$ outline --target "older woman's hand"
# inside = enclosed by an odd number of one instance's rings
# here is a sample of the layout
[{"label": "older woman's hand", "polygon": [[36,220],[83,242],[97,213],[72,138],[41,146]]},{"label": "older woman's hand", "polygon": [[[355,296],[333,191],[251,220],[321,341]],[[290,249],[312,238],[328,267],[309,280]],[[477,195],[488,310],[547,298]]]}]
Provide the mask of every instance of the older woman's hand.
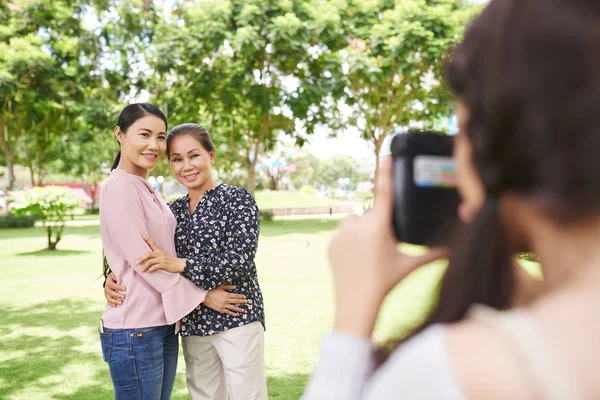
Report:
[{"label": "older woman's hand", "polygon": [[235,290],[236,286],[234,285],[224,285],[213,289],[209,290],[203,302],[204,305],[213,310],[218,312],[227,314],[234,317],[244,311],[240,306],[248,303],[246,296],[242,294],[232,293],[228,292],[231,290]]}]

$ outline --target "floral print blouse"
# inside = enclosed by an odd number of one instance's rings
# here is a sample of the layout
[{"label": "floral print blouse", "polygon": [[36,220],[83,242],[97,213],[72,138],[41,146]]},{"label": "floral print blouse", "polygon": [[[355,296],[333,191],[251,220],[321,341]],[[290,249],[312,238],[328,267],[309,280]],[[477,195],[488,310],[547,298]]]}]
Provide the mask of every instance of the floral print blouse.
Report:
[{"label": "floral print blouse", "polygon": [[244,189],[220,183],[216,188],[207,191],[192,214],[189,210],[189,199],[187,195],[170,204],[171,209],[177,220],[177,227],[175,233],[175,244],[177,257],[187,259],[184,275],[200,288],[210,290],[225,284],[232,284],[237,286],[234,292],[245,295],[249,303],[240,307],[245,310],[236,317],[212,310],[202,304],[181,320],[181,336],[207,336],[258,321],[265,327],[264,305],[254,260],[257,249],[260,226],[259,221],[259,210],[251,194]]}]

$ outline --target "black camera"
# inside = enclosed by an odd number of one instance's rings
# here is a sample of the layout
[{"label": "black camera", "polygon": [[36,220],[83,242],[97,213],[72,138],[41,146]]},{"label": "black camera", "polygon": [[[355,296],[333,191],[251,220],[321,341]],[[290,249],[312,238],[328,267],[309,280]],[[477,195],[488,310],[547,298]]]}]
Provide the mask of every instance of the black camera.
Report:
[{"label": "black camera", "polygon": [[459,223],[457,212],[461,201],[456,186],[456,167],[452,157],[453,149],[453,136],[432,132],[409,131],[394,136],[391,143],[391,153],[393,158],[394,204],[393,226],[397,239],[401,242],[427,246],[448,244]]}]

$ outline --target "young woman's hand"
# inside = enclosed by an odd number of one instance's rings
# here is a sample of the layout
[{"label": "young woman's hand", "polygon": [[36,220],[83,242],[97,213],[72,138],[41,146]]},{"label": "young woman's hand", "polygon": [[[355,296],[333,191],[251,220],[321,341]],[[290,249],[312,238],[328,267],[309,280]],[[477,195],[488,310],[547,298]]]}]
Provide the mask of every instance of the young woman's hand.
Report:
[{"label": "young woman's hand", "polygon": [[142,266],[141,267],[142,272],[154,272],[158,270],[162,270],[173,273],[183,273],[186,264],[186,260],[171,256],[160,249],[150,238],[143,236],[143,238],[153,251],[149,253],[137,260],[137,264]]},{"label": "young woman's hand", "polygon": [[393,207],[393,183],[391,158],[382,163],[376,187],[374,207],[362,217],[351,215],[342,222],[329,247],[329,260],[333,273],[336,291],[336,316],[335,329],[370,338],[383,299],[398,283],[417,267],[444,257],[446,253],[443,249],[433,250],[421,256],[411,256],[399,251],[397,239],[394,234],[392,225]]},{"label": "young woman's hand", "polygon": [[118,306],[123,304],[123,301],[126,297],[126,295],[120,292],[126,292],[126,287],[121,285],[117,283],[117,278],[112,271],[108,276],[105,283],[104,290],[105,297],[109,306],[114,307]]},{"label": "young woman's hand", "polygon": [[235,317],[239,313],[245,311],[238,306],[242,304],[247,304],[247,300],[245,295],[227,292],[233,290],[237,287],[234,285],[225,285],[209,290],[203,302],[204,305],[213,310],[218,312],[227,314]]}]

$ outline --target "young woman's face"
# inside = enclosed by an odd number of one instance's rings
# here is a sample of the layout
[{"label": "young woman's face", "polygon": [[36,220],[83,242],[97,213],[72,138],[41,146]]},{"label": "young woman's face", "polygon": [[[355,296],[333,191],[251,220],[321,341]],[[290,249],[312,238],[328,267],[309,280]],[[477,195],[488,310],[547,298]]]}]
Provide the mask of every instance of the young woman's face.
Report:
[{"label": "young woman's face", "polygon": [[208,152],[202,145],[200,141],[190,134],[184,134],[173,138],[171,145],[169,158],[172,172],[178,182],[190,189],[199,189],[205,186],[212,178],[212,166],[215,156],[215,151]]},{"label": "young woman's face", "polygon": [[460,219],[464,222],[470,222],[474,217],[477,212],[482,206],[485,200],[485,189],[472,162],[472,145],[466,133],[466,127],[469,116],[469,112],[465,105],[459,103],[457,112],[460,126],[460,133],[455,137],[454,152],[454,158],[457,165],[457,171],[458,191],[462,198],[462,203],[458,211]]},{"label": "young woman's face", "polygon": [[166,150],[166,126],[163,120],[153,115],[148,115],[139,119],[124,132],[117,126],[114,131],[115,135],[121,146],[121,164],[128,168],[135,170],[148,170],[154,167],[157,162]]}]

